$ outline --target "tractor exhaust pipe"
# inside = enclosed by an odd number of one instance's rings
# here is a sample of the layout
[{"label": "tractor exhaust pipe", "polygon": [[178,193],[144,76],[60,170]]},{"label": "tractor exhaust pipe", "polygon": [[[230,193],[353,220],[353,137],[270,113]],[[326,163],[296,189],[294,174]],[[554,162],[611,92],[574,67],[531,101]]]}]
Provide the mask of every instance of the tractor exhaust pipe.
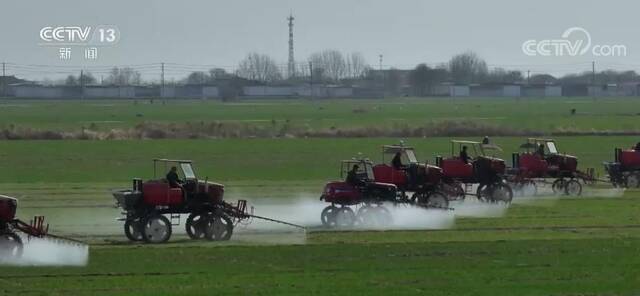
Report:
[{"label": "tractor exhaust pipe", "polygon": [[515,168],[519,168],[519,153],[515,152],[513,153],[512,154],[512,167]]},{"label": "tractor exhaust pipe", "polygon": [[620,156],[622,152],[622,149],[620,148],[615,148],[614,151],[614,158],[616,163],[620,163]]},{"label": "tractor exhaust pipe", "polygon": [[142,179],[138,178],[134,178],[132,183],[132,188],[134,192],[141,192],[142,190]]}]

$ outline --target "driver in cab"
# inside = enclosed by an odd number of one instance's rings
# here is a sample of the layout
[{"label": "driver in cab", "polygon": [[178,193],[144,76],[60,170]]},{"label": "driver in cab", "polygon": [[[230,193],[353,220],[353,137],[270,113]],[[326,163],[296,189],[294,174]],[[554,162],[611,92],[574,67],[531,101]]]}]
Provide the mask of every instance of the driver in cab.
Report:
[{"label": "driver in cab", "polygon": [[166,175],[166,179],[169,184],[171,188],[182,188],[182,182],[179,177],[177,173],[177,167],[173,166],[172,166],[170,170]]},{"label": "driver in cab", "polygon": [[463,146],[462,149],[459,154],[459,158],[465,163],[463,164],[469,164],[470,160],[472,160],[471,156],[470,158],[467,151],[469,151],[468,150],[467,146]]},{"label": "driver in cab", "polygon": [[347,174],[346,183],[356,187],[364,186],[364,182],[358,175],[359,166],[356,163],[352,168]]},{"label": "driver in cab", "polygon": [[399,170],[404,169],[404,166],[402,162],[402,156],[400,152],[397,152],[392,160],[391,164],[394,169]]}]

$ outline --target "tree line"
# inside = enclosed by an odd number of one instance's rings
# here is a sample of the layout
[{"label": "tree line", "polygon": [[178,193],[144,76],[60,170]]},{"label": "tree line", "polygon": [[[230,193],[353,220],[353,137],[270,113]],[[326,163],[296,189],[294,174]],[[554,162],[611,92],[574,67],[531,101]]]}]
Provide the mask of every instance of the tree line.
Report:
[{"label": "tree line", "polygon": [[[470,51],[455,55],[448,62],[435,66],[430,66],[424,63],[419,64],[410,70],[394,69],[376,70],[368,64],[363,54],[358,52],[346,53],[331,49],[310,54],[305,63],[298,63],[294,73],[286,73],[286,65],[279,64],[269,55],[254,52],[248,54],[239,62],[235,71],[230,72],[221,68],[214,68],[207,71],[194,71],[178,81],[179,83],[195,85],[216,84],[226,81],[243,80],[246,84],[251,82],[264,84],[283,83],[305,83],[310,82],[322,84],[344,84],[352,85],[362,81],[366,85],[376,85],[390,92],[400,93],[409,90],[412,95],[422,96],[430,93],[434,87],[443,83],[466,84],[601,84],[632,82],[640,81],[639,75],[634,71],[621,71],[607,70],[594,73],[588,71],[556,77],[550,74],[538,73],[529,76],[518,70],[509,70],[501,68],[489,68],[485,60]],[[98,82],[92,73],[86,72],[81,76],[69,75],[65,80],[57,83],[73,86],[98,84],[107,85],[139,85],[143,83],[140,72],[132,68],[126,67],[122,68],[114,67],[105,78]]]}]

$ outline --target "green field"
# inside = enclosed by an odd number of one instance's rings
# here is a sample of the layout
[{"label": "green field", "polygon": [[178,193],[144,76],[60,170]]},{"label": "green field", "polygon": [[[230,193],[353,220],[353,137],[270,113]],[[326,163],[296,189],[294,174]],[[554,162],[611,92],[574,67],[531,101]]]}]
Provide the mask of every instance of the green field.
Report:
[{"label": "green field", "polygon": [[[86,241],[92,245],[88,267],[0,266],[0,295],[204,295],[233,294],[256,295],[401,295],[416,294],[439,295],[638,295],[640,291],[640,190],[618,191],[603,183],[586,189],[583,197],[517,199],[507,210],[497,215],[472,215],[463,213],[464,204],[452,204],[459,209],[445,215],[454,218],[451,227],[427,230],[422,227],[400,230],[375,231],[365,230],[330,231],[318,227],[320,213],[293,206],[304,201],[315,202],[325,182],[339,178],[339,160],[361,155],[380,161],[380,145],[400,142],[395,138],[266,138],[262,139],[140,140],[78,140],[0,141],[0,193],[20,198],[19,216],[46,215],[52,232]],[[484,100],[406,99],[327,101],[269,101],[230,103],[192,101],[170,102],[94,101],[90,102],[10,101],[0,102],[0,127],[9,125],[69,131],[95,123],[99,129],[130,127],[141,122],[231,121],[270,125],[272,120],[306,124],[314,128],[379,126],[391,123],[423,124],[433,120],[454,119],[485,121],[498,125],[549,131],[570,128],[582,130],[640,130],[640,99],[545,99],[540,100],[488,99]],[[223,243],[192,242],[179,230],[167,245],[153,246],[126,242],[109,189],[130,187],[131,177],[153,178],[152,157],[194,159],[198,175],[226,184],[226,200],[248,198],[256,207],[256,213],[293,221],[311,221],[307,232],[281,227],[272,229],[259,222],[238,230],[231,241]],[[582,170],[593,166],[602,177],[602,161],[612,161],[614,147],[629,147],[640,139],[632,136],[557,137],[560,151],[578,156]],[[436,155],[450,155],[449,137],[401,139],[416,149],[419,160],[433,162]],[[523,137],[492,137],[504,150],[500,156],[509,162]],[[568,115],[571,108],[577,108],[576,116]],[[283,208],[274,212],[274,204]]]},{"label": "green field", "polygon": [[[582,98],[513,99],[453,98],[431,98],[425,99],[404,98],[377,100],[269,100],[223,103],[216,101],[164,101],[156,100],[152,103],[147,100],[133,101],[129,100],[113,101],[50,101],[6,100],[0,101],[0,127],[6,128],[11,126],[63,131],[71,131],[90,127],[100,130],[131,127],[142,122],[176,123],[193,122],[233,122],[262,126],[281,125],[288,121],[290,125],[313,129],[332,128],[412,126],[447,120],[464,120],[501,126],[505,125],[513,128],[543,131],[576,130],[580,131],[603,130],[640,130],[640,100],[633,98],[610,98],[604,99]],[[576,115],[570,116],[571,109],[576,109]]]},{"label": "green field", "polygon": [[[635,295],[640,288],[639,261],[640,241],[639,192],[627,192],[624,197],[610,198],[588,197],[515,203],[503,218],[460,218],[453,229],[426,231],[357,231],[337,232],[313,231],[302,234],[296,231],[265,234],[276,238],[270,240],[240,231],[229,243],[193,243],[181,235],[175,236],[171,243],[163,246],[143,246],[125,243],[114,218],[118,210],[102,208],[111,202],[107,193],[76,184],[66,189],[40,185],[27,191],[22,214],[53,214],[51,221],[58,232],[92,242],[90,264],[86,267],[0,267],[2,286],[0,290],[7,294],[31,295],[52,294],[104,295],[211,294],[297,294],[302,291],[313,294],[409,294],[458,295],[462,294],[485,295],[597,295]],[[255,194],[278,189],[273,187],[243,190]],[[9,191],[22,190],[23,184],[5,184]],[[80,208],[63,209],[70,203]],[[231,191],[230,198],[237,197],[238,192]],[[79,233],[94,233],[83,238]],[[38,202],[28,197],[38,197]]]},{"label": "green field", "polygon": [[[363,156],[381,162],[381,146],[385,144],[398,144],[401,139],[379,138],[363,139],[247,139],[191,140],[99,141],[0,141],[0,160],[8,169],[0,170],[0,182],[109,182],[113,181],[128,182],[132,177],[153,178],[152,158],[193,159],[200,175],[223,181],[257,181],[331,180],[339,176],[340,160]],[[556,138],[559,151],[579,157],[581,169],[592,167],[602,171],[602,161],[613,161],[613,150],[617,147],[631,147],[639,138],[628,137],[564,137]],[[406,144],[415,147],[419,160],[434,163],[436,155],[451,155],[450,138],[420,138],[416,139],[404,139]],[[505,150],[497,155],[511,163],[511,153],[517,151],[526,138],[493,138],[494,142]],[[459,139],[482,140],[477,138],[463,138]]]}]

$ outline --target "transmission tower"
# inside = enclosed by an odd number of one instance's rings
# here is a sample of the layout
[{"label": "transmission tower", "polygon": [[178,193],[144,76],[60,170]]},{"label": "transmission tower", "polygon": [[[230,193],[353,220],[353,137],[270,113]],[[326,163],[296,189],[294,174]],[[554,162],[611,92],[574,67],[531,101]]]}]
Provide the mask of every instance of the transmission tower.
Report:
[{"label": "transmission tower", "polygon": [[292,14],[290,14],[290,16],[286,19],[288,20],[289,34],[289,41],[288,46],[289,44],[288,69],[288,77],[290,78],[295,76],[295,71],[294,50],[293,29],[293,24],[294,18]]}]

